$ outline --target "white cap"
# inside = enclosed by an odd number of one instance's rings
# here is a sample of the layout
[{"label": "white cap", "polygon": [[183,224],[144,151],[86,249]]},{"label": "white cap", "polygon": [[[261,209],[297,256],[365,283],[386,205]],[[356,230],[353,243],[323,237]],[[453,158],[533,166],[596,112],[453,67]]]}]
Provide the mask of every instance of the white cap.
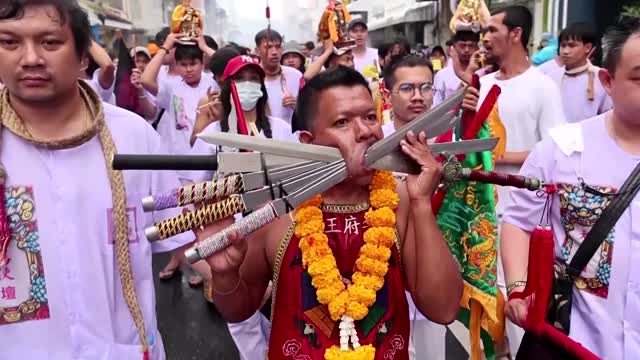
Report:
[{"label": "white cap", "polygon": [[130,54],[131,57],[134,58],[136,54],[140,53],[144,53],[146,55],[150,58],[152,58],[150,51],[145,47],[141,46],[138,46],[131,49]]}]

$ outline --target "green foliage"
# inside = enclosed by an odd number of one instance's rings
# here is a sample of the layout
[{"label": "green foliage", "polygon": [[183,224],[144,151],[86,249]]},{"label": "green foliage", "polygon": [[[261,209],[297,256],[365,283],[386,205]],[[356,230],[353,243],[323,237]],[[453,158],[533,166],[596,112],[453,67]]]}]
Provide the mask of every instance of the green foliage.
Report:
[{"label": "green foliage", "polygon": [[636,4],[634,5],[628,5],[623,7],[621,15],[629,17],[640,17],[640,3],[636,2]]}]

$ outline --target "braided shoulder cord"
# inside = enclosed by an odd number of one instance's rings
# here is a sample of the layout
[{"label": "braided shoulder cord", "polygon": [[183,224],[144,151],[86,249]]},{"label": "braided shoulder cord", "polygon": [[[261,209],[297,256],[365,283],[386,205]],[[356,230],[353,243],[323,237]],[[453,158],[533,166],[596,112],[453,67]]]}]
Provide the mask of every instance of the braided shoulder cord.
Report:
[{"label": "braided shoulder cord", "polygon": [[[129,254],[129,222],[127,218],[127,204],[126,191],[122,172],[114,170],[111,166],[107,166],[113,201],[113,217],[115,220],[114,236],[116,245],[116,259],[125,302],[126,302],[137,329],[145,360],[149,358],[149,344],[147,338],[145,325],[133,280],[133,272],[131,269],[131,254]],[[110,159],[116,154],[116,146],[107,125],[103,124],[99,134],[103,149],[105,164],[109,164]]]},{"label": "braided shoulder cord", "polygon": [[[126,204],[126,191],[123,176],[120,171],[113,170],[111,166],[106,166],[111,184],[113,204],[113,214],[115,221],[115,225],[114,234],[116,250],[116,259],[123,290],[125,301],[133,318],[143,349],[145,359],[149,357],[149,352],[144,321],[135,290],[129,250],[129,234]],[[116,152],[116,147],[110,132],[105,123],[99,133],[99,137],[103,147],[104,158],[107,165]]]}]

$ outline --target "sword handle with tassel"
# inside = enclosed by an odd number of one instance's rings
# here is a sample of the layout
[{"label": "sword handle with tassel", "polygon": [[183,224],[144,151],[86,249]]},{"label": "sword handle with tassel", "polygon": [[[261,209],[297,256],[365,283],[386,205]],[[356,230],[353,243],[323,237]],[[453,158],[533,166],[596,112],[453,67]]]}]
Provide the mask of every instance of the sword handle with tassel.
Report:
[{"label": "sword handle with tassel", "polygon": [[171,237],[211,223],[232,216],[245,210],[245,205],[240,195],[234,195],[222,201],[207,205],[194,211],[189,212],[173,218],[155,223],[154,225],[145,229],[145,235],[149,241],[154,241],[166,239]]},{"label": "sword handle with tassel", "polygon": [[213,200],[218,201],[231,195],[243,192],[244,188],[241,175],[230,175],[216,180],[208,181],[195,184],[186,185],[157,196],[150,196],[143,198],[142,202],[143,210],[146,212],[156,211],[183,206],[206,201]]},{"label": "sword handle with tassel", "polygon": [[192,248],[187,250],[185,253],[186,260],[191,264],[208,257],[225,248],[229,245],[228,234],[234,232],[241,236],[246,236],[260,228],[274,221],[277,217],[277,212],[272,202],[262,207],[228,227],[203,241],[198,243]]},{"label": "sword handle with tassel", "polygon": [[480,170],[475,170],[468,168],[464,168],[454,155],[448,154],[442,154],[445,159],[443,166],[443,179],[445,184],[455,182],[463,179],[478,182],[527,189],[531,191],[537,191],[547,186],[540,180],[535,178],[517,175]]},{"label": "sword handle with tassel", "polygon": [[525,189],[533,191],[540,190],[545,184],[540,180],[535,178],[503,173],[492,172],[481,170],[473,170],[466,168],[462,170],[462,176],[472,181],[495,184],[496,185],[507,186]]}]

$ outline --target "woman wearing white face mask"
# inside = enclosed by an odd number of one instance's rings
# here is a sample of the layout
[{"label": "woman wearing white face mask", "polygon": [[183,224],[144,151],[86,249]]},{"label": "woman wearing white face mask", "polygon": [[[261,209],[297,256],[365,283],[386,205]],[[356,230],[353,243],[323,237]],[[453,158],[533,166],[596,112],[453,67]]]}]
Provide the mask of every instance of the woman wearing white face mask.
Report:
[{"label": "woman wearing white face mask", "polygon": [[[238,56],[229,61],[222,77],[221,91],[219,96],[222,107],[220,117],[204,129],[202,133],[221,132],[229,132],[269,138],[282,141],[297,141],[291,133],[291,129],[288,123],[283,120],[269,116],[267,92],[264,83],[265,74],[258,61],[248,56]],[[241,323],[229,324],[229,330],[239,351],[241,360],[263,359],[267,349],[269,329],[270,325],[267,317],[258,311],[249,319]],[[195,155],[214,155],[219,151],[237,151],[223,147],[218,147],[197,139],[193,145],[190,154]],[[193,266],[205,278],[205,296],[213,308],[210,297],[210,269],[205,262],[201,267],[198,263]],[[190,171],[187,177],[196,183],[212,179],[215,173],[206,171]],[[233,221],[229,219],[220,223],[221,228]],[[271,289],[266,290],[265,302]],[[236,219],[242,216],[237,214]]]},{"label": "woman wearing white face mask", "polygon": [[[228,132],[276,139],[282,141],[293,141],[290,125],[283,120],[269,116],[267,92],[264,83],[265,74],[258,61],[248,56],[237,56],[228,62],[221,80],[220,100],[222,107],[220,116],[204,129],[202,133],[221,132]],[[221,148],[198,139],[194,143],[190,153],[195,155],[210,154],[215,154],[219,151],[232,151],[236,149]],[[189,178],[195,182],[210,180],[214,174],[211,172],[200,171],[189,173]]]}]

